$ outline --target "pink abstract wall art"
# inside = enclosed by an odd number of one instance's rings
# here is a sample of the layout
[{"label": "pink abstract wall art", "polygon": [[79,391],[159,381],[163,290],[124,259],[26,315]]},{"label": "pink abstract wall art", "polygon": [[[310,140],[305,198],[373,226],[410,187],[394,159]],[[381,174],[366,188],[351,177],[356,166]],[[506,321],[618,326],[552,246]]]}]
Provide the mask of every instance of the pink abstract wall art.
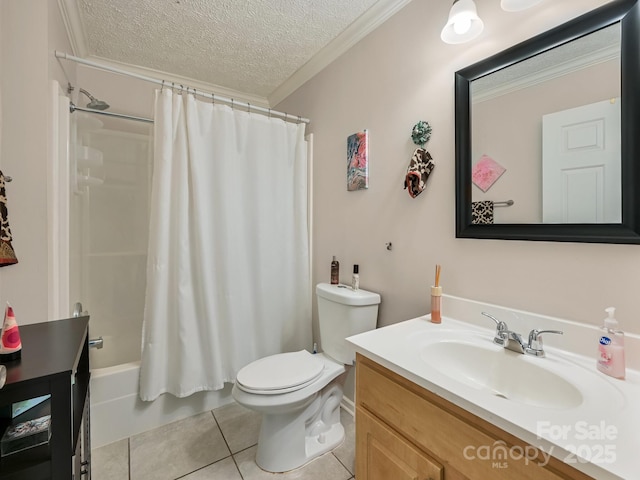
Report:
[{"label": "pink abstract wall art", "polygon": [[363,132],[359,132],[349,136],[347,139],[347,190],[352,191],[364,189],[368,188],[369,179],[368,166],[368,133],[365,129]]}]

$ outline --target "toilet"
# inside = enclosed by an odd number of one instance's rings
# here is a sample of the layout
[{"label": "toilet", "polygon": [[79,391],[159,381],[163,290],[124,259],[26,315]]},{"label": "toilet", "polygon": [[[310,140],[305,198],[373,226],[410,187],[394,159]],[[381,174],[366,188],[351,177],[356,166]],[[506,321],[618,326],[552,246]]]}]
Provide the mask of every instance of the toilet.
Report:
[{"label": "toilet", "polygon": [[257,360],[244,367],[238,372],[232,394],[237,403],[249,409],[262,413],[262,422],[257,446],[256,463],[262,469],[271,472],[283,472],[295,469],[340,445],[344,438],[344,429],[340,421],[340,407],[346,373],[355,360],[355,351],[344,341],[347,337],[376,328],[378,308],[381,299],[378,294],[362,290],[354,290],[344,285],[332,285],[320,282],[316,288],[320,336],[323,353],[312,354],[305,350],[278,354]]}]

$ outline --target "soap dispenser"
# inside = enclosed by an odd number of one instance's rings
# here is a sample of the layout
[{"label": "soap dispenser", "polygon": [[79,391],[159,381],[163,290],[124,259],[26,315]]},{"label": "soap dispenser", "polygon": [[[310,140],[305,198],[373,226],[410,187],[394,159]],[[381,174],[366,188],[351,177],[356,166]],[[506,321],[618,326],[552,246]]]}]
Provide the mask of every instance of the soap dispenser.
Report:
[{"label": "soap dispenser", "polygon": [[605,309],[608,315],[604,322],[599,340],[597,366],[598,370],[615,378],[623,379],[625,375],[624,333],[618,329],[618,323],[614,316],[615,311],[615,307],[609,307]]}]

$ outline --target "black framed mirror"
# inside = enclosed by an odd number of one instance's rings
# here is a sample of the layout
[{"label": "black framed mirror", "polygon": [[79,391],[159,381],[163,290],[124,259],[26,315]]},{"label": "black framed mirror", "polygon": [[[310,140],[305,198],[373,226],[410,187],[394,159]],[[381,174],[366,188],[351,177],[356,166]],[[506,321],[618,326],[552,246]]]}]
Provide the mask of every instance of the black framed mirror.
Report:
[{"label": "black framed mirror", "polygon": [[[637,0],[615,0],[610,3],[461,70],[455,73],[456,234],[456,238],[463,238],[640,244],[640,173],[640,96],[637,92],[640,81],[640,8]],[[565,176],[562,185],[571,192],[580,182],[598,186],[597,195],[572,197],[564,191],[558,203],[566,210],[568,204],[590,204],[583,208],[599,216],[580,215],[555,217],[542,208],[555,203],[547,199],[558,197],[557,189],[548,186],[557,184],[542,179],[550,169],[532,161],[523,162],[532,170],[525,174],[525,185],[516,183],[509,186],[510,195],[495,197],[499,189],[481,190],[473,169],[482,154],[500,151],[500,146],[508,141],[522,147],[517,154],[501,152],[505,156],[518,157],[535,150],[541,156],[553,148],[548,147],[547,137],[543,138],[543,122],[548,117],[537,112],[535,118],[520,119],[520,114],[532,108],[524,106],[505,114],[492,108],[484,108],[518,127],[516,133],[501,131],[502,137],[496,136],[493,145],[476,141],[492,137],[481,126],[494,124],[491,117],[478,117],[476,113],[482,110],[478,102],[502,95],[507,91],[520,90],[519,95],[527,94],[524,85],[531,85],[530,79],[522,80],[518,71],[542,71],[541,64],[552,63],[550,70],[558,71],[556,63],[566,63],[561,57],[578,58],[573,48],[580,44],[580,50],[591,52],[599,49],[593,46],[614,38],[618,51],[612,55],[616,71],[604,75],[614,81],[618,94],[607,94],[608,103],[617,104],[618,137],[613,137],[617,142],[608,141],[605,134],[593,134],[597,145],[617,143],[617,164],[610,170],[589,167],[589,175]],[[472,213],[472,206],[479,200],[496,205],[512,201],[509,213],[522,212],[524,222],[515,217],[503,222],[480,224]],[[593,206],[591,196],[600,198],[604,179],[616,185],[613,206]],[[562,96],[570,91],[584,89],[587,84],[602,84],[592,78],[590,72],[587,77],[572,77],[573,84],[554,94]],[[508,185],[507,177],[516,177],[516,168],[508,168],[495,184]],[[568,134],[559,143],[572,144],[589,143],[578,133],[575,140]],[[517,138],[527,122],[535,126],[527,132],[528,140]],[[523,194],[532,184],[539,197],[528,197]],[[527,141],[536,143],[530,148],[525,146]],[[584,66],[572,67],[575,72]],[[530,96],[539,95],[530,89]],[[503,87],[508,83],[517,87]],[[479,88],[490,84],[490,89]]]}]

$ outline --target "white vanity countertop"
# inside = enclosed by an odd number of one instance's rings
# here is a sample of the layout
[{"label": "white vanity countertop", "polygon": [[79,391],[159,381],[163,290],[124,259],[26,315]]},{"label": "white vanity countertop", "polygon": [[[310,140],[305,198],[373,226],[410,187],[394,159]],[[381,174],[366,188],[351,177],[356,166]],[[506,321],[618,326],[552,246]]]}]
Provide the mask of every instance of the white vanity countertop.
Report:
[{"label": "white vanity countertop", "polygon": [[[470,332],[487,346],[487,342],[502,350],[500,346],[492,344],[494,329],[480,327],[444,316],[441,324],[433,324],[427,315],[350,337],[346,339],[358,352],[400,375],[550,454],[577,469],[597,479],[640,479],[640,373],[628,368],[626,380],[613,379],[597,371],[595,365],[595,355],[588,357],[545,345],[546,357],[535,357],[504,350],[505,362],[512,360],[514,355],[563,376],[578,388],[583,395],[583,402],[576,407],[564,408],[539,407],[501,398],[447,376],[447,364],[436,367],[422,360],[421,353],[430,344],[424,340],[432,336],[440,337],[459,332]],[[523,334],[527,334],[509,320],[505,319],[511,328]],[[540,328],[550,328],[548,322]],[[553,327],[563,326],[557,321]]]}]

